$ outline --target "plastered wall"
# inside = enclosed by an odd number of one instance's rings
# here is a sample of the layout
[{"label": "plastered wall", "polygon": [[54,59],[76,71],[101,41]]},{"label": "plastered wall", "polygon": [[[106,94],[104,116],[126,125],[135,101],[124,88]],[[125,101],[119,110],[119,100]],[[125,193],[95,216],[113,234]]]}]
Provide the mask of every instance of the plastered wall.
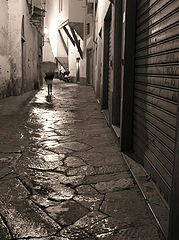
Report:
[{"label": "plastered wall", "polygon": [[7,22],[8,16],[8,3],[6,0],[2,0],[0,6],[0,98],[4,97],[10,90],[9,82],[10,76],[10,67],[8,59],[8,40],[7,42],[8,36],[8,20]]},{"label": "plastered wall", "polygon": [[[1,0],[0,9],[0,42],[3,44],[0,44],[0,98],[12,95],[18,95],[24,92],[34,89],[35,84],[37,87],[40,81],[39,76],[39,34],[35,26],[30,23],[30,18],[28,8],[25,0],[7,0]],[[24,15],[24,29],[23,44],[22,41],[22,21]]]}]

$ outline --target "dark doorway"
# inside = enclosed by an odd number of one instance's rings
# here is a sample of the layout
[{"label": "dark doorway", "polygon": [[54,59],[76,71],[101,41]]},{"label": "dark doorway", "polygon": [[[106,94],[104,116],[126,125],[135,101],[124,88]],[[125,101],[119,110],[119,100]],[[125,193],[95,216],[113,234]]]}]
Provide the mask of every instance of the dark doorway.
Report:
[{"label": "dark doorway", "polygon": [[104,47],[103,64],[103,87],[102,104],[102,108],[104,109],[108,109],[109,86],[109,68],[110,58],[109,60],[110,53],[109,48],[110,50],[110,41],[111,23],[111,7],[110,7],[107,13],[104,23]]},{"label": "dark doorway", "polygon": [[87,69],[86,67],[87,73],[87,84],[92,85],[93,72],[92,67],[93,67],[92,64],[92,49],[87,49]]},{"label": "dark doorway", "polygon": [[22,94],[25,90],[25,39],[24,24],[24,15],[22,16],[21,31],[21,60],[22,76],[21,90]]},{"label": "dark doorway", "polygon": [[80,58],[76,58],[76,82],[79,83],[80,81]]}]

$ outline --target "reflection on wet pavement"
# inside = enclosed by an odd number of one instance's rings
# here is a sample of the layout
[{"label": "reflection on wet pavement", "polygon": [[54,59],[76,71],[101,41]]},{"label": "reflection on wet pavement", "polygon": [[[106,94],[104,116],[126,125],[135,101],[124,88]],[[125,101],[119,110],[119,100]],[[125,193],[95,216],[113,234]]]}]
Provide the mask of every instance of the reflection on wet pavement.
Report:
[{"label": "reflection on wet pavement", "polygon": [[[94,240],[97,239],[130,239],[128,238],[116,238],[121,234],[121,229],[128,229],[135,226],[133,219],[126,218],[124,223],[114,214],[120,212],[125,220],[125,212],[120,211],[120,204],[124,205],[124,200],[117,204],[116,196],[120,197],[120,193],[126,190],[133,189],[134,195],[137,194],[138,190],[126,166],[120,156],[119,150],[94,98],[93,92],[90,87],[86,87],[71,83],[67,84],[55,80],[54,89],[54,95],[50,97],[46,96],[46,89],[41,89],[29,103],[27,107],[29,112],[25,119],[24,127],[21,131],[22,149],[24,149],[18,158],[13,157],[12,169],[14,174],[4,178],[3,173],[4,183],[0,185],[0,234],[3,234],[4,240],[13,239],[67,240],[76,239]],[[145,225],[149,224],[151,232],[155,232],[153,240],[157,240],[156,236],[155,227],[148,218],[147,212],[145,211],[139,215],[141,219],[145,219]],[[138,207],[136,214],[142,210]],[[134,197],[133,201],[134,207],[136,199]],[[5,220],[1,220],[2,215]],[[145,206],[142,207],[146,210]]]}]

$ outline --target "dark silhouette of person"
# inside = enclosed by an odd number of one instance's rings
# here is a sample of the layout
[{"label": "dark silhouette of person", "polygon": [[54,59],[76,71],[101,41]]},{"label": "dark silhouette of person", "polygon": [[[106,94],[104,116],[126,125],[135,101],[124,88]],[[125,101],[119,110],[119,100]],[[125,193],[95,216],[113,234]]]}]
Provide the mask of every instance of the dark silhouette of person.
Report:
[{"label": "dark silhouette of person", "polygon": [[45,73],[45,80],[47,84],[48,90],[48,95],[52,95],[52,87],[54,75],[54,72],[49,72]]}]

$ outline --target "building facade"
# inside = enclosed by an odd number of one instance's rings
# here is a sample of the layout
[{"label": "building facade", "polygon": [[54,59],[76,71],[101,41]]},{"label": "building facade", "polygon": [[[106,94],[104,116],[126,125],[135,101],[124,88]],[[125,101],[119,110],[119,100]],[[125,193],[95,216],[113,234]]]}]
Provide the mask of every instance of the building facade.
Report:
[{"label": "building facade", "polygon": [[0,6],[0,43],[1,41],[0,50],[0,98],[13,95],[18,95],[24,92],[37,88],[40,84],[40,64],[42,56],[42,38],[43,18],[44,12],[43,12],[41,0],[32,1],[32,0],[25,1],[21,0],[16,1],[12,0],[6,1],[2,0]]},{"label": "building facade", "polygon": [[93,38],[93,51],[94,73],[93,86],[98,99],[109,123],[118,140],[122,152],[130,153],[131,158],[142,164],[157,186],[162,195],[165,199],[170,209],[169,234],[169,239],[178,239],[176,224],[179,218],[179,209],[178,202],[179,187],[177,182],[179,173],[178,164],[179,159],[178,144],[179,119],[177,113],[179,105],[179,53],[178,55],[179,47],[179,17],[178,13],[179,7],[179,2],[167,0],[155,1],[103,0],[99,0],[96,11],[95,22],[95,32]]},{"label": "building facade", "polygon": [[60,70],[65,70],[67,67],[70,71],[70,75],[73,82],[78,82],[82,84],[86,84],[86,58],[85,49],[86,51],[85,43],[86,45],[85,36],[85,26],[86,0],[56,0],[52,1],[48,0],[46,2],[46,8],[45,27],[48,33],[46,34],[44,44],[44,61],[50,60],[56,62]]}]

